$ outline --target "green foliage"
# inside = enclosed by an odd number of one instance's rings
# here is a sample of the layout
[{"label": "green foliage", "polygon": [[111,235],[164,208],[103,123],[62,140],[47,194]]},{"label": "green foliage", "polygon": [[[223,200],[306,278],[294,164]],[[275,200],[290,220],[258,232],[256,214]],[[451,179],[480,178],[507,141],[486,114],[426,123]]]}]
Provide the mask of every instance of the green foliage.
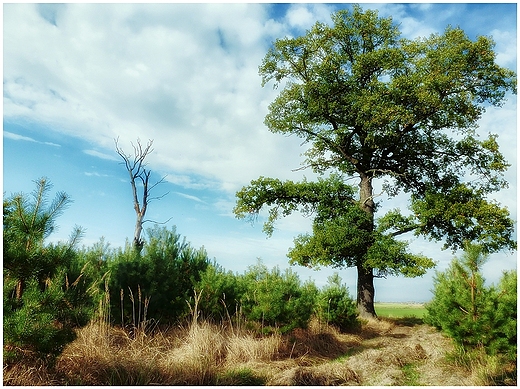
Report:
[{"label": "green foliage", "polygon": [[242,301],[242,309],[247,319],[261,322],[263,326],[279,328],[282,333],[289,331],[294,328],[305,328],[312,313],[317,294],[317,289],[313,283],[309,281],[302,284],[297,274],[287,268],[283,273],[277,266],[270,271],[260,261],[257,265],[249,267],[244,276],[243,280],[247,288]]},{"label": "green foliage", "polygon": [[[396,187],[418,193],[422,192],[422,185],[432,181],[436,187],[456,177],[466,168],[481,177],[487,172],[487,181],[494,189],[504,183],[494,174],[504,171],[508,166],[499,152],[494,136],[479,142],[473,131],[487,103],[500,106],[507,91],[516,92],[516,76],[513,71],[499,67],[495,62],[494,43],[489,37],[479,37],[473,42],[461,29],[448,27],[443,33],[413,40],[401,39],[398,26],[389,18],[380,18],[375,10],[364,11],[357,5],[351,11],[343,10],[332,15],[333,26],[317,23],[302,37],[277,39],[259,67],[263,85],[273,80],[277,86],[282,80],[288,81],[270,107],[265,122],[271,131],[298,135],[310,143],[307,162],[317,171],[322,172],[332,167],[348,174],[362,173],[377,176],[393,175]],[[445,129],[454,129],[462,136],[452,140]]]},{"label": "green foliage", "polygon": [[196,289],[201,292],[201,296],[198,307],[204,316],[216,319],[227,319],[231,316],[239,311],[240,302],[245,291],[245,285],[241,280],[241,276],[237,275],[230,271],[225,271],[220,265],[213,263],[207,267],[205,271],[200,274],[200,281],[196,284]]},{"label": "green foliage", "polygon": [[24,194],[17,194],[4,201],[4,253],[3,293],[4,297],[4,357],[8,362],[29,355],[46,358],[53,360],[74,337],[73,328],[86,324],[92,315],[94,306],[93,297],[84,291],[89,287],[82,278],[85,274],[86,266],[80,264],[74,247],[83,231],[76,227],[68,243],[45,244],[44,240],[55,230],[55,220],[71,201],[63,191],[58,193],[50,206],[47,206],[47,198],[51,185],[44,177],[36,182],[37,186],[31,197]]},{"label": "green foliage", "polygon": [[428,189],[421,199],[413,198],[411,207],[418,219],[418,227],[415,235],[424,234],[436,240],[445,239],[445,248],[459,249],[464,247],[465,241],[474,241],[482,245],[483,250],[489,253],[498,251],[503,248],[507,248],[511,250],[516,250],[516,242],[511,238],[514,234],[514,223],[509,216],[509,211],[496,202],[487,200],[483,191],[474,189],[466,184],[459,184],[448,190],[441,187]]},{"label": "green foliage", "polygon": [[30,356],[49,357],[53,358],[60,354],[66,344],[75,339],[73,328],[79,324],[75,320],[75,311],[68,305],[67,294],[63,289],[64,274],[59,274],[48,280],[48,284],[43,290],[36,280],[30,280],[27,284],[21,299],[13,302],[12,289],[4,287],[4,338],[5,348],[4,359],[8,362]]},{"label": "green foliage", "polygon": [[204,248],[196,250],[176,233],[175,226],[171,230],[156,226],[146,230],[148,238],[145,242],[141,252],[136,251],[129,244],[122,250],[115,254],[114,258],[109,265],[112,320],[120,323],[122,314],[124,323],[136,325],[148,319],[152,318],[161,322],[172,322],[186,314],[188,310],[187,302],[192,298],[195,285],[200,281],[200,276],[210,263]]},{"label": "green foliage", "polygon": [[328,277],[328,285],[323,288],[318,294],[316,306],[317,315],[320,320],[329,324],[336,326],[342,331],[347,331],[352,329],[358,327],[359,323],[357,317],[356,301],[352,299],[346,286],[341,283],[341,277],[336,273],[332,276]]},{"label": "green foliage", "polygon": [[239,219],[248,217],[252,221],[264,206],[272,207],[269,211],[269,216],[263,228],[270,237],[274,230],[274,222],[281,216],[287,216],[297,210],[307,215],[317,212],[331,217],[330,212],[336,212],[340,213],[346,208],[350,208],[357,202],[353,199],[356,192],[354,187],[345,184],[340,175],[332,175],[326,179],[318,178],[318,182],[309,182],[305,180],[299,183],[295,183],[289,180],[283,182],[277,179],[261,177],[257,180],[252,180],[250,187],[245,187],[236,194],[237,202],[233,212]]},{"label": "green foliage", "polygon": [[426,322],[439,328],[462,346],[468,348],[483,346],[488,354],[505,353],[516,357],[516,325],[517,321],[516,312],[516,272],[505,273],[500,282],[498,290],[493,287],[486,287],[481,272],[481,267],[487,258],[481,246],[468,244],[461,259],[455,258],[448,269],[444,272],[437,273],[434,279],[434,299],[426,305],[427,311],[425,318]]},{"label": "green foliage", "polygon": [[108,266],[110,259],[114,252],[110,247],[109,243],[106,243],[103,237],[100,241],[94,244],[90,247],[84,247],[76,251],[76,259],[69,265],[68,275],[69,279],[74,280],[75,299],[79,296],[87,296],[93,302],[89,308],[91,318],[96,318],[105,319],[106,312],[100,309],[100,304],[106,301],[107,297],[106,285],[108,285],[109,271]]},{"label": "green foliage", "polygon": [[356,192],[354,188],[343,183],[340,176],[333,175],[326,179],[319,178],[317,182],[304,182],[298,183],[262,178],[251,182],[251,185],[237,193],[237,204],[234,211],[237,216],[243,218],[258,212],[264,206],[272,207],[264,228],[270,235],[274,228],[273,223],[279,215],[286,216],[292,212],[299,210],[306,214],[315,213],[312,234],[299,235],[294,241],[295,246],[288,253],[291,263],[316,267],[322,266],[349,267],[362,263],[377,270],[378,275],[399,274],[412,277],[422,275],[435,264],[431,259],[424,256],[408,253],[408,243],[394,239],[395,233],[385,231],[395,227],[408,230],[413,223],[411,218],[403,218],[395,211],[386,215],[381,221],[381,227],[374,228],[370,215],[362,209],[354,198]]},{"label": "green foliage", "polygon": [[493,303],[489,318],[492,321],[490,338],[493,339],[487,347],[488,351],[492,354],[499,353],[504,353],[512,360],[516,361],[517,349],[517,275],[516,271],[504,272],[496,288],[491,288],[491,298]]}]

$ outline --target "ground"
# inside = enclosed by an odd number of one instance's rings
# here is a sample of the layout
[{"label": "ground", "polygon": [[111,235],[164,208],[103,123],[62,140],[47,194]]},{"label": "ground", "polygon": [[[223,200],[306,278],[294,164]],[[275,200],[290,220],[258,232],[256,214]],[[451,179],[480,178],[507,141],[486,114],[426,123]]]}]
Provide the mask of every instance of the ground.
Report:
[{"label": "ground", "polygon": [[453,348],[452,342],[433,328],[416,319],[405,319],[403,320],[385,320],[366,323],[358,334],[331,334],[327,342],[323,335],[322,351],[308,346],[321,344],[309,341],[308,334],[302,331],[302,335],[306,335],[307,339],[294,338],[296,345],[293,350],[292,363],[287,359],[278,360],[279,369],[274,369],[273,361],[249,365],[250,369],[268,377],[266,384],[271,385],[369,385],[374,386],[405,385],[454,386],[470,384],[471,372],[454,368],[445,361],[445,353]]}]

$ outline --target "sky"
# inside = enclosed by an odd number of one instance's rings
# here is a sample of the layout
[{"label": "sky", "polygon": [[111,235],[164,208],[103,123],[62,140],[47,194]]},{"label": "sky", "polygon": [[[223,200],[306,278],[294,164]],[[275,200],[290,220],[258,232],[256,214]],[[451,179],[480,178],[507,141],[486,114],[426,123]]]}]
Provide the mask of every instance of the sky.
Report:
[{"label": "sky", "polygon": [[[53,241],[66,240],[76,224],[86,229],[81,244],[91,246],[102,237],[114,248],[123,246],[133,235],[135,216],[127,173],[115,151],[114,138],[126,152],[132,152],[131,142],[153,140],[153,151],[147,159],[152,181],[165,180],[151,193],[164,198],[150,202],[146,218],[177,230],[194,248],[204,246],[209,256],[227,270],[241,273],[260,259],[268,267],[290,268],[286,255],[297,235],[311,231],[311,219],[295,214],[279,221],[271,239],[262,232],[263,214],[254,225],[234,217],[235,192],[260,176],[296,180],[316,178],[312,171],[299,169],[303,161],[301,139],[271,133],[263,123],[269,105],[279,93],[270,83],[262,88],[258,68],[274,39],[304,34],[316,21],[330,23],[330,14],[351,4],[296,3],[160,4],[21,4],[3,4],[3,196],[19,192],[30,193],[39,177],[47,177],[53,185],[53,193],[64,190],[74,201],[57,221],[58,229],[49,239]],[[517,4],[405,4],[361,4],[364,9],[378,9],[380,16],[392,16],[406,39],[443,32],[448,25],[462,27],[472,40],[481,35],[494,37],[498,65],[517,69]],[[480,121],[479,134],[497,133],[501,150],[513,167],[505,174],[510,186],[492,197],[509,209],[516,221],[517,97],[509,94],[502,108],[489,108]],[[398,302],[431,300],[434,270],[419,278],[390,277],[375,280],[376,301]],[[436,271],[445,270],[456,253],[441,250],[442,245],[409,235],[401,236],[410,242],[410,251],[424,254],[437,261]],[[325,285],[328,277],[337,271],[354,296],[356,289],[356,269],[310,269],[294,266],[302,281],[312,278],[319,287]],[[516,269],[516,254],[502,252],[492,255],[484,267],[484,276],[489,283],[497,283],[503,270]],[[381,210],[407,207],[407,198],[381,195]]]}]

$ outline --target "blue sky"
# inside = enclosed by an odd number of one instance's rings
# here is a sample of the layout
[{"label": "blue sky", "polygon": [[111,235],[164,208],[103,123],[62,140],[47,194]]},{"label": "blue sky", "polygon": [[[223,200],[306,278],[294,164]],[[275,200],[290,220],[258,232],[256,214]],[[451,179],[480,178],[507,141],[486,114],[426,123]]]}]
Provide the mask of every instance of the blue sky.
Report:
[{"label": "blue sky", "polygon": [[[135,220],[127,174],[114,150],[114,138],[119,137],[121,147],[130,152],[130,141],[154,139],[154,151],[147,159],[155,181],[166,175],[166,182],[156,188],[155,195],[170,192],[164,199],[150,203],[147,218],[173,226],[196,247],[204,246],[210,256],[228,270],[242,272],[260,257],[267,266],[289,267],[286,255],[296,235],[310,231],[311,221],[299,215],[280,220],[272,237],[267,239],[262,230],[262,217],[254,226],[232,215],[236,191],[260,175],[293,180],[316,177],[309,171],[294,171],[302,163],[300,139],[270,133],[263,123],[267,108],[278,92],[269,85],[262,89],[258,68],[271,42],[280,37],[301,35],[317,21],[329,22],[331,13],[349,4],[236,4],[3,4],[3,71],[4,93],[3,116],[3,194],[34,190],[34,180],[46,175],[54,185],[54,189],[67,192],[74,202],[58,220],[59,230],[49,239],[65,241],[76,223],[87,230],[82,242],[89,247],[103,236],[114,247],[121,247],[132,236]],[[443,31],[447,25],[462,27],[470,37],[490,34],[496,42],[497,63],[516,70],[517,52],[516,4],[385,4],[362,4],[366,8],[378,9],[381,16],[391,16],[400,26],[404,36],[410,38]],[[489,109],[480,122],[480,134],[497,133],[502,150],[512,165],[506,177],[511,187],[495,195],[495,199],[508,207],[516,221],[516,125],[516,96],[509,96],[502,109]],[[376,301],[426,301],[431,299],[433,270],[415,280],[398,277],[376,280]],[[431,256],[438,262],[438,270],[444,270],[453,256],[453,252],[441,250],[441,245],[410,236],[402,237],[409,240],[413,251]],[[503,270],[516,268],[516,255],[500,253],[492,256],[484,269],[488,282],[497,282]],[[295,266],[303,280],[310,277],[321,286],[335,270],[326,268],[316,271]],[[353,294],[356,289],[356,274],[354,268],[338,271]],[[406,206],[406,198],[389,199],[382,195],[382,210]]]}]

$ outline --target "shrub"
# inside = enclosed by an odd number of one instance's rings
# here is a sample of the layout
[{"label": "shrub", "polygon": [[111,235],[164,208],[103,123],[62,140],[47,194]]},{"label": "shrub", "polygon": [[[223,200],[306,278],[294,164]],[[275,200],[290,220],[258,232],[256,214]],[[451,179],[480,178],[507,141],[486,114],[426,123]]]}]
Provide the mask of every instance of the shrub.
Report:
[{"label": "shrub", "polygon": [[487,348],[491,354],[502,353],[506,354],[510,360],[516,361],[517,349],[517,275],[516,271],[509,271],[503,273],[497,288],[491,288],[491,294],[492,306],[491,306],[489,318],[491,322],[491,330],[490,341]]},{"label": "shrub", "polygon": [[248,319],[260,322],[264,325],[279,328],[282,333],[289,331],[294,328],[305,328],[313,311],[317,293],[315,285],[310,281],[302,284],[297,274],[287,268],[283,273],[276,267],[270,271],[260,262],[255,266],[250,267],[243,277],[246,286],[246,290],[242,300],[243,311]]},{"label": "shrub", "polygon": [[240,281],[241,276],[237,275],[230,271],[225,271],[218,263],[213,263],[207,267],[205,271],[200,274],[200,281],[196,284],[196,289],[201,292],[201,297],[198,305],[201,312],[206,318],[221,319],[227,319],[238,312],[241,300],[245,290],[244,283]]},{"label": "shrub", "polygon": [[516,273],[505,273],[501,280],[498,288],[485,286],[481,268],[487,257],[480,246],[467,244],[465,251],[460,259],[455,258],[448,269],[444,272],[438,272],[434,278],[434,296],[431,302],[426,305],[427,313],[424,321],[435,326],[454,339],[457,343],[465,348],[483,347],[488,354],[505,353],[516,356]]},{"label": "shrub", "polygon": [[206,253],[203,248],[196,250],[177,234],[175,227],[170,230],[156,226],[146,230],[147,238],[141,251],[136,251],[128,242],[124,250],[117,252],[109,265],[110,273],[110,285],[112,320],[119,323],[123,315],[123,325],[131,323],[135,326],[149,318],[167,323],[176,321],[188,312],[188,306],[186,302],[191,300],[195,286],[200,280],[201,273],[208,267],[209,261]]},{"label": "shrub", "polygon": [[332,276],[328,277],[328,284],[319,292],[316,307],[316,313],[320,321],[336,326],[342,331],[346,331],[350,329],[356,328],[359,324],[357,317],[356,303],[350,296],[348,288],[343,284],[341,284],[341,278],[336,272]]},{"label": "shrub", "polygon": [[[61,274],[48,281],[50,285],[43,290],[35,280],[30,280],[26,285],[21,299],[13,303],[11,296],[7,296],[7,301],[11,300],[11,304],[4,304],[4,342],[6,346],[4,357],[5,362],[13,362],[18,359],[35,356],[43,358],[54,357],[59,355],[67,343],[75,339],[73,328],[74,324],[70,320],[73,313],[65,304],[66,298],[65,293],[61,287],[64,278]],[[4,288],[4,302],[6,297]]]}]

